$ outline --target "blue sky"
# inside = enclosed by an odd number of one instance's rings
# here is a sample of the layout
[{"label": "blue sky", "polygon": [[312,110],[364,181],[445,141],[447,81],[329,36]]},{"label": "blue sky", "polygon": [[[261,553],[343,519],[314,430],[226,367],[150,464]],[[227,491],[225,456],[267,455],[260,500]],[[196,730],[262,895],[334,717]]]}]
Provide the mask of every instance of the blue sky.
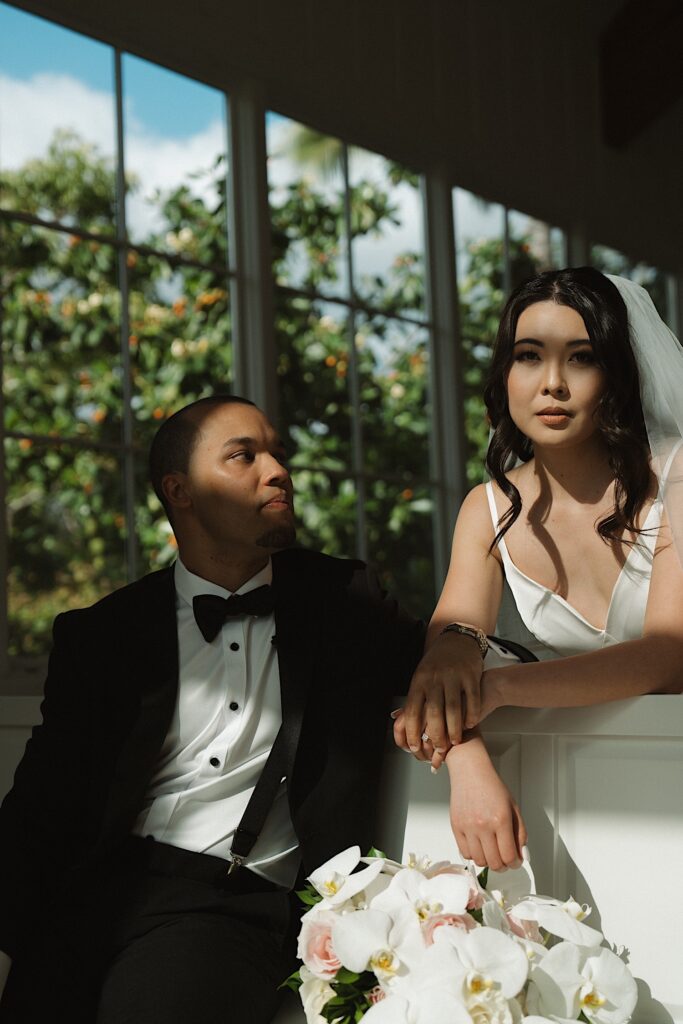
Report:
[{"label": "blue sky", "polygon": [[[0,2],[0,72],[16,80],[25,81],[42,72],[71,75],[98,92],[113,92],[113,51],[110,47]],[[128,107],[140,123],[152,133],[174,138],[181,138],[195,134],[221,115],[222,99],[219,92],[197,82],[136,58],[127,56],[124,60],[124,86]]]}]

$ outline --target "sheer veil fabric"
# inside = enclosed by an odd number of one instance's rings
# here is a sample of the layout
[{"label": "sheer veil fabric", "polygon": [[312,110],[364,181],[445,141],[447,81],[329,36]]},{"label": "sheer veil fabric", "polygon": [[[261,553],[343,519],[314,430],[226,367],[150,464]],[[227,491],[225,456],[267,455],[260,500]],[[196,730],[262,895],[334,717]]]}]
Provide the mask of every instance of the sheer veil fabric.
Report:
[{"label": "sheer veil fabric", "polygon": [[683,348],[676,337],[660,317],[647,291],[630,280],[618,276],[606,275],[618,289],[627,307],[632,348],[639,368],[641,400],[651,453],[652,468],[659,481],[660,492],[680,562],[683,568]]}]

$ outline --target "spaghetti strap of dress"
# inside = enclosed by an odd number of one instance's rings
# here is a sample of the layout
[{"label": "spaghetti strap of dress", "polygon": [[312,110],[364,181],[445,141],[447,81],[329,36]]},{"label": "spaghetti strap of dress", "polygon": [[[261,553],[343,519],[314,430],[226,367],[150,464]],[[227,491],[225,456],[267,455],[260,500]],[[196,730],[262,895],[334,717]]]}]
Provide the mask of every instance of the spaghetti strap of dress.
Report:
[{"label": "spaghetti strap of dress", "polygon": [[[493,526],[494,536],[496,535],[499,529],[499,517],[496,505],[492,481],[488,481],[485,485],[486,493]],[[506,576],[509,574],[509,565],[512,565],[510,558],[504,539],[502,537],[498,542],[497,546],[500,551]]]}]

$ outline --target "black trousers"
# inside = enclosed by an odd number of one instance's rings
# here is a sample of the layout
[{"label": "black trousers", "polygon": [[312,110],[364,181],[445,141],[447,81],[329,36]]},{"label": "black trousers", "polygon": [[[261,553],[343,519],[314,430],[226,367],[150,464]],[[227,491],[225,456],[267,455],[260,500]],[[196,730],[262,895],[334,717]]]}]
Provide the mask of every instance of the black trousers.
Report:
[{"label": "black trousers", "polygon": [[279,1005],[278,986],[293,969],[298,916],[292,895],[276,888],[242,868],[226,882],[224,861],[144,840],[134,840],[122,857],[107,867],[79,874],[57,899],[34,936],[30,951],[13,965],[0,1008],[0,1024],[36,1024],[51,1020],[82,1024],[268,1024]]}]

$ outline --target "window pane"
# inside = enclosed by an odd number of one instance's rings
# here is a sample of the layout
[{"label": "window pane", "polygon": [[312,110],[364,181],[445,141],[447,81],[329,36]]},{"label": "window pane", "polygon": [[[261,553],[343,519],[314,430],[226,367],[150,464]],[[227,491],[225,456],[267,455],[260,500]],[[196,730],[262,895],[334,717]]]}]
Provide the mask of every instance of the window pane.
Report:
[{"label": "window pane", "polygon": [[423,327],[377,316],[370,319],[359,316],[356,344],[360,381],[360,411],[363,436],[364,464],[365,471],[378,476],[397,475],[409,481],[413,476],[425,478],[429,476],[429,440],[430,410],[428,402],[428,333]]},{"label": "window pane", "polygon": [[7,209],[18,210],[91,230],[114,231],[115,116],[112,50],[107,46],[0,3],[0,204]]},{"label": "window pane", "polygon": [[366,507],[369,561],[378,569],[387,588],[400,599],[401,605],[417,617],[429,618],[435,604],[432,505],[431,491],[425,486],[405,487],[400,484],[374,480],[369,486]]},{"label": "window pane", "polygon": [[563,232],[542,221],[515,210],[509,210],[508,215],[509,237],[511,265],[511,286],[514,287],[535,273],[551,269],[560,269],[566,265],[564,239]]},{"label": "window pane", "polygon": [[497,302],[503,307],[505,210],[502,205],[490,202],[461,188],[454,188],[453,193],[457,269],[458,279],[462,288],[466,278],[471,272],[479,276],[483,270],[490,282],[490,286],[498,291]]},{"label": "window pane", "polygon": [[364,302],[383,311],[425,317],[423,208],[419,175],[394,162],[364,150],[352,148],[349,157],[353,243],[354,289],[357,296]]},{"label": "window pane", "polygon": [[117,457],[86,450],[75,450],[66,445],[45,446],[22,440],[7,439],[5,443],[9,560],[8,590],[10,639],[10,654],[41,654],[50,648],[52,619],[60,611],[90,604],[125,581],[124,543],[125,533],[120,465]]},{"label": "window pane", "polygon": [[592,245],[591,250],[591,264],[604,273],[626,277],[645,288],[650,295],[661,317],[670,325],[674,322],[675,314],[671,307],[672,303],[673,291],[670,286],[669,275],[643,262],[635,262],[617,250],[602,245]]},{"label": "window pane", "polygon": [[147,458],[146,449],[135,466],[135,494],[136,498],[135,521],[136,535],[138,539],[140,564],[139,569],[140,574],[164,568],[176,559],[178,552],[177,543],[172,529],[161,504],[153,490],[149,481]]},{"label": "window pane", "polygon": [[204,262],[225,262],[227,249],[226,204],[225,101],[221,92],[135,57],[124,55],[123,76],[125,108],[125,154],[128,188],[126,204],[128,234],[133,241],[146,242],[164,251],[186,255]]},{"label": "window pane", "polygon": [[484,381],[505,297],[506,281],[504,247],[505,211],[499,204],[491,204],[462,189],[454,189],[454,209],[461,337],[465,367],[465,423],[468,446],[467,475],[471,485],[484,479],[484,461],[488,440],[488,429],[483,398]]},{"label": "window pane", "polygon": [[232,376],[231,320],[227,277],[207,270],[184,266],[173,266],[161,258],[131,252],[128,259],[130,278],[130,348],[133,377],[133,405],[136,422],[136,441],[146,450],[160,422],[173,412],[197,398],[214,393],[230,392]]},{"label": "window pane", "polygon": [[44,435],[79,436],[93,440],[120,441],[121,374],[119,340],[120,298],[117,288],[117,257],[112,246],[18,223],[1,223],[0,234],[5,262],[1,268],[4,293],[2,311],[3,385],[6,430]]},{"label": "window pane", "polygon": [[343,472],[351,466],[351,412],[349,394],[349,334],[347,309],[341,305],[293,296],[278,290],[276,294],[276,335],[278,347],[277,369],[280,401],[280,425],[283,438],[292,451],[292,464]]},{"label": "window pane", "polygon": [[348,293],[345,247],[344,184],[342,165],[343,146],[339,140],[270,112],[266,120],[274,276],[277,284],[315,291],[320,294],[340,297]]},{"label": "window pane", "polygon": [[357,495],[354,483],[351,479],[335,478],[317,470],[301,469],[292,472],[297,522],[297,541],[303,545],[332,555],[352,557],[356,550]]}]

